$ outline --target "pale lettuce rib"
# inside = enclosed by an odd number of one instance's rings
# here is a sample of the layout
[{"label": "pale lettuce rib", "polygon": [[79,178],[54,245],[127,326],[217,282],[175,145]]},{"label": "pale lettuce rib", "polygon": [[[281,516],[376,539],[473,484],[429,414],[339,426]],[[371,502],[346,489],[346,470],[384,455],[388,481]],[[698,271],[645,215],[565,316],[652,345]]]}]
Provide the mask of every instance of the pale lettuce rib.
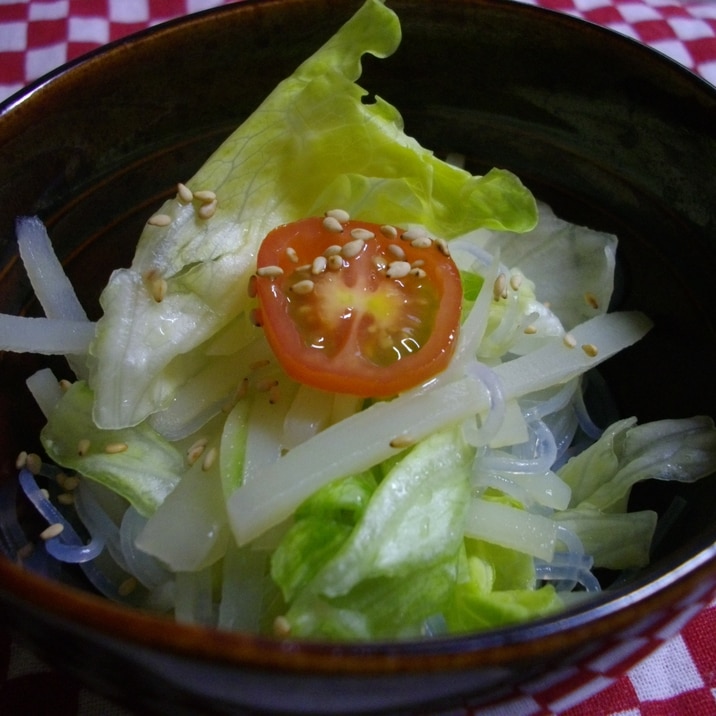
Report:
[{"label": "pale lettuce rib", "polygon": [[78,381],[71,385],[51,412],[48,421],[40,435],[43,447],[54,462],[99,482],[126,499],[144,516],[152,514],[177,485],[185,469],[184,459],[178,448],[161,437],[145,423],[135,428],[115,430],[99,430],[90,419],[92,392],[83,381]]}]

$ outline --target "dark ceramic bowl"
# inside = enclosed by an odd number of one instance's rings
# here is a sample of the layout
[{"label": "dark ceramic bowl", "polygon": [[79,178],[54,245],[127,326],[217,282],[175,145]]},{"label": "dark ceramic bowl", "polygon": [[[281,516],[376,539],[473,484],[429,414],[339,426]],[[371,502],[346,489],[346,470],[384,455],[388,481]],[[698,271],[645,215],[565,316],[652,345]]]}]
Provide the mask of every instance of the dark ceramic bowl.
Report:
[{"label": "dark ceramic bowl", "polygon": [[[495,165],[511,169],[566,218],[620,235],[621,308],[638,307],[655,319],[656,328],[643,343],[607,365],[608,378],[622,412],[646,420],[716,411],[713,281],[716,268],[716,89],[656,53],[606,30],[557,14],[500,0],[392,0],[403,22],[404,40],[396,56],[382,62],[366,60],[362,83],[401,109],[408,131],[433,150],[464,152],[476,173]],[[634,502],[663,511],[677,497],[686,506],[648,568],[587,604],[546,620],[482,634],[420,642],[341,645],[295,643],[185,626],[117,606],[72,585],[73,574],[61,572],[51,581],[0,557],[0,618],[53,663],[101,691],[147,712],[179,714],[371,712],[446,705],[465,695],[485,699],[529,676],[589,657],[628,638],[649,634],[649,626],[710,596],[716,583],[716,479],[689,486],[652,486],[635,492]],[[127,263],[146,217],[276,85],[338,28],[359,5],[359,0],[267,0],[237,4],[175,22],[118,43],[59,71],[0,107],[0,312],[36,311],[14,248],[13,221],[16,215],[38,213],[46,222],[84,303],[96,318],[98,294],[112,267]],[[39,419],[22,396],[24,378],[42,363],[39,358],[5,354],[0,367],[0,486],[7,488],[15,478],[15,455],[20,447],[36,449]]]}]

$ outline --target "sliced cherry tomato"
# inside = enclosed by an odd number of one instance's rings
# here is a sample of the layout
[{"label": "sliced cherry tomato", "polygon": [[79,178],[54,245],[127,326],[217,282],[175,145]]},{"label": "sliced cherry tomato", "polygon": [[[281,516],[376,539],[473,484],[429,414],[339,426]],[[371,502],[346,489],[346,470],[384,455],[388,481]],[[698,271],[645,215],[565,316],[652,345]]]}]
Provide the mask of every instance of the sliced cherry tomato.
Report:
[{"label": "sliced cherry tomato", "polygon": [[266,236],[258,252],[255,288],[259,303],[260,321],[276,357],[287,374],[299,382],[321,389],[367,397],[388,397],[425,382],[446,367],[454,351],[459,326],[462,295],[461,279],[444,241],[394,227],[347,219],[338,220],[333,213],[326,217],[310,218],[277,227]]}]

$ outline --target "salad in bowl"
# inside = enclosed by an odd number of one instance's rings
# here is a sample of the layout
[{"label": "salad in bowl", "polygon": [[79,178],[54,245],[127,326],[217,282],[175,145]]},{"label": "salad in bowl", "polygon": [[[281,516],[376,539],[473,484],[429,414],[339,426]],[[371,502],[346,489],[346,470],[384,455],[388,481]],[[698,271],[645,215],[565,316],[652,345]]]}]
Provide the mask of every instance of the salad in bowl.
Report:
[{"label": "salad in bowl", "polygon": [[505,167],[473,176],[458,153],[439,157],[406,134],[397,108],[359,87],[363,55],[388,59],[402,40],[399,19],[381,0],[368,0],[338,32],[281,83],[191,178],[177,177],[176,193],[148,217],[130,266],[114,270],[101,295],[101,318],[90,321],[53,251],[50,235],[37,217],[17,218],[18,250],[46,317],[0,316],[1,349],[67,357],[68,373],[42,368],[27,383],[46,420],[40,436],[45,455],[19,452],[19,485],[46,521],[36,548],[53,559],[78,564],[98,592],[131,606],[172,614],[181,622],[290,638],[353,641],[423,638],[479,631],[551,615],[602,590],[598,569],[617,575],[643,567],[669,522],[651,509],[627,510],[632,487],[645,479],[695,481],[716,470],[716,430],[707,415],[640,423],[637,416],[619,415],[598,366],[644,338],[653,320],[639,311],[612,311],[618,237],[562,220]]}]

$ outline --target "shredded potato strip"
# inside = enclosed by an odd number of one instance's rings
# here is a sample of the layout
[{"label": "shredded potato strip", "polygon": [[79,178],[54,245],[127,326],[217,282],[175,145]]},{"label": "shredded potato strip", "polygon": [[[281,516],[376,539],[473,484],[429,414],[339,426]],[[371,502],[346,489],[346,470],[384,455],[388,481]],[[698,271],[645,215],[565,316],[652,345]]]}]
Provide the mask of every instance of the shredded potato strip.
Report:
[{"label": "shredded potato strip", "polygon": [[40,317],[29,317],[0,314],[0,350],[6,351],[36,353],[48,355],[82,356],[86,354],[95,332],[95,324],[91,322]]}]

